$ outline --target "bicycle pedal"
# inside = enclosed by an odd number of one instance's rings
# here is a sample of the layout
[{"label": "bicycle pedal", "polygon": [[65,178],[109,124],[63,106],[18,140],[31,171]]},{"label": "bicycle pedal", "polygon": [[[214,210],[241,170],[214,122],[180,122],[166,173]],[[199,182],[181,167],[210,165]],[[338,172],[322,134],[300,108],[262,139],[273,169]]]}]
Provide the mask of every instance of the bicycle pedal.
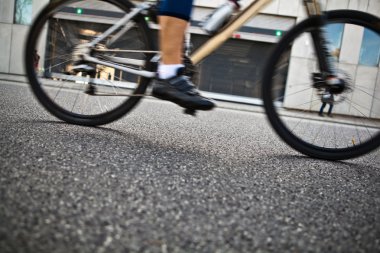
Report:
[{"label": "bicycle pedal", "polygon": [[196,110],[187,108],[184,110],[184,113],[195,117],[196,115]]}]

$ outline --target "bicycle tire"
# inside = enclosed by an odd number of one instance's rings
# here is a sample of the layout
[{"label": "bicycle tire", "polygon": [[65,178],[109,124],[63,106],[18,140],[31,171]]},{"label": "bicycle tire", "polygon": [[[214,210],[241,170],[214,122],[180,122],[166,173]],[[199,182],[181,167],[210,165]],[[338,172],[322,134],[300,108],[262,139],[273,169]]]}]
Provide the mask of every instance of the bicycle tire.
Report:
[{"label": "bicycle tire", "polygon": [[[39,14],[31,27],[27,40],[24,62],[31,89],[37,99],[43,107],[53,115],[66,122],[73,124],[89,126],[96,126],[106,124],[116,120],[127,114],[138,104],[146,90],[151,80],[150,78],[127,77],[137,81],[137,86],[128,92],[127,99],[115,99],[100,95],[96,97],[88,95],[82,95],[83,91],[78,92],[77,97],[87,97],[83,105],[88,107],[86,114],[76,104],[71,108],[78,107],[77,112],[65,105],[59,104],[57,100],[55,101],[42,83],[40,75],[35,69],[33,58],[37,44],[44,35],[44,27],[48,27],[47,36],[49,36],[52,19],[65,20],[54,17],[64,8],[71,8],[73,4],[81,1],[67,1],[63,0],[59,1],[50,2]],[[155,51],[155,46],[148,25],[143,15],[139,14],[133,19],[135,24],[132,30],[138,32],[141,45],[145,51]],[[136,6],[128,0],[99,0],[95,2],[114,8],[118,11],[127,13]],[[155,67],[150,60],[153,55],[150,55],[145,58],[144,70],[150,71],[154,71]],[[105,111],[97,111],[86,104],[88,100],[95,101],[91,104],[99,103],[99,107]],[[75,22],[86,25],[91,23],[86,22],[84,18],[80,20],[82,16],[78,14],[76,18]],[[106,82],[111,88],[122,89],[114,84],[115,80]],[[99,101],[101,98],[106,104],[104,109]],[[48,42],[43,51],[47,56]],[[111,101],[115,100],[112,105],[115,108],[109,109]],[[116,15],[107,10],[107,15]],[[61,98],[62,101],[68,100],[73,98]],[[99,71],[99,76],[106,73]],[[46,56],[46,60],[42,59],[45,64],[48,60]],[[122,82],[125,80],[120,78],[119,81]],[[44,72],[47,68],[43,65]],[[81,12],[84,9],[76,9]],[[102,78],[103,82],[107,78]],[[75,27],[75,24],[69,27]],[[123,77],[124,73],[119,75]]]},{"label": "bicycle tire", "polygon": [[[280,109],[277,103],[281,98],[285,102],[285,94],[279,97],[275,98],[276,78],[278,79],[276,68],[281,60],[281,58],[290,47],[296,43],[296,39],[302,35],[318,27],[320,21],[319,17],[310,17],[297,25],[287,32],[277,45],[269,59],[266,66],[263,78],[262,95],[264,106],[268,120],[274,130],[281,138],[286,143],[294,149],[310,157],[327,160],[343,160],[355,158],[366,154],[374,150],[380,146],[380,134],[378,121],[375,127],[376,134],[370,134],[369,139],[357,145],[354,141],[352,146],[330,147],[325,147],[320,144],[310,143],[311,141],[294,133],[296,129],[290,129],[290,117],[279,111],[287,109]],[[380,36],[380,22],[379,18],[369,14],[357,11],[349,10],[338,10],[325,12],[325,22],[333,24],[340,22],[347,24],[362,26],[370,30]],[[344,128],[343,123],[324,120],[317,124],[326,124],[338,126]],[[286,76],[284,80],[288,80],[289,76]],[[374,97],[378,102],[380,98]],[[352,95],[346,95],[353,99]],[[378,120],[378,114],[374,116]],[[341,118],[349,116],[342,115]],[[329,132],[323,129],[324,133]],[[334,135],[336,130],[334,127]],[[337,135],[341,134],[337,131]]]}]

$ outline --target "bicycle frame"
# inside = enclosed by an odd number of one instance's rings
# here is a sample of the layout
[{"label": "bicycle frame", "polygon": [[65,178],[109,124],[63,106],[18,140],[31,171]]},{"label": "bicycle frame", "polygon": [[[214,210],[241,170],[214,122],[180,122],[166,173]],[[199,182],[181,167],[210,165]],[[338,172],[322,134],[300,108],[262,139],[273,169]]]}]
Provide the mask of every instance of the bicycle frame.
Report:
[{"label": "bicycle frame", "polygon": [[[194,65],[198,64],[205,58],[213,52],[233,35],[233,33],[239,29],[248,21],[262,10],[266,6],[273,0],[254,0],[242,10],[227,24],[215,35],[207,41],[194,53],[189,57]],[[93,47],[98,43],[114,32],[123,27],[116,35],[115,38],[118,38],[128,31],[132,27],[127,25],[135,16],[145,13],[149,8],[151,6],[146,2],[138,4],[132,12],[127,14],[114,25],[101,35],[85,46],[86,48]],[[132,69],[108,62],[102,61],[96,58],[92,57],[89,53],[79,49],[77,52],[83,56],[84,60],[98,64],[100,64],[141,76],[149,78],[153,78],[156,74],[148,71]],[[322,32],[318,31],[312,33],[316,51],[319,52],[318,57],[321,69],[324,73],[330,70],[326,55],[323,51],[324,42]],[[321,15],[321,8],[318,0],[303,0],[308,16],[317,15]],[[142,66],[143,62],[136,62],[136,60],[124,58],[111,57],[108,59],[115,63],[130,64],[138,66]],[[159,54],[159,51],[140,51],[142,52]],[[107,51],[107,49],[94,49],[98,51]],[[127,50],[123,52],[129,52]],[[113,41],[109,42],[112,44]]]},{"label": "bicycle frame", "polygon": [[[233,35],[233,33],[239,29],[248,21],[257,14],[268,4],[273,0],[255,0],[244,9],[232,20],[216,35],[210,39],[197,50],[191,57],[192,63],[196,65],[209,55]],[[311,32],[315,49],[318,55],[319,64],[321,71],[327,75],[332,75],[334,71],[329,58],[330,58],[325,47],[326,43],[323,32],[319,29]],[[308,17],[316,15],[321,17],[321,26],[324,22],[321,10],[321,6],[318,0],[303,0],[303,1]]]}]

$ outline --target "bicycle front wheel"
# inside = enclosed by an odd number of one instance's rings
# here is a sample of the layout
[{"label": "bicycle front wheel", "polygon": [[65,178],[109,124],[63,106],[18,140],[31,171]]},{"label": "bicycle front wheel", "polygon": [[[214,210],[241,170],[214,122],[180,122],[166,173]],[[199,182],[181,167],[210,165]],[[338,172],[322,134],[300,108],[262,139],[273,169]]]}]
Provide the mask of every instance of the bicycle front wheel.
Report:
[{"label": "bicycle front wheel", "polygon": [[[289,145],[300,152],[315,158],[331,160],[342,160],[361,156],[379,147],[380,143],[380,70],[379,66],[380,44],[380,35],[379,18],[358,11],[340,10],[326,13],[325,26],[320,28],[320,19],[314,16],[302,22],[285,34],[277,46],[269,60],[265,72],[263,82],[263,99],[268,118],[272,126],[279,136]],[[311,32],[317,29],[322,29],[328,43],[328,50],[332,57],[332,63],[339,78],[345,81],[346,86],[344,90],[336,94],[326,94],[328,87],[319,66],[312,39]]]},{"label": "bicycle front wheel", "polygon": [[54,1],[47,5],[38,16],[30,31],[27,41],[25,60],[27,75],[33,92],[41,104],[51,113],[60,119],[73,124],[92,126],[106,124],[122,117],[136,105],[144,94],[150,81],[149,78],[140,77],[138,73],[132,73],[120,67],[136,70],[154,71],[154,67],[150,60],[156,53],[149,29],[143,16],[139,14],[129,21],[89,48],[87,54],[99,62],[94,62],[78,57],[79,50],[93,41],[122,19],[133,10],[134,5],[127,0],[75,0],[71,1]]}]

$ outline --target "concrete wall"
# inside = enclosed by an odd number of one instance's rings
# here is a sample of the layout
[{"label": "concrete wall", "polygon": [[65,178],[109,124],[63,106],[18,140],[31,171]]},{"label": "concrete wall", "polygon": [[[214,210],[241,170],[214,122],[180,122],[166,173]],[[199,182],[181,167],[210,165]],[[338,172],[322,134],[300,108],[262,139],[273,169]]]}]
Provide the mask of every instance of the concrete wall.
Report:
[{"label": "concrete wall", "polygon": [[12,32],[12,28],[14,9],[14,0],[0,0],[0,46],[1,44],[0,51],[0,72],[6,73],[10,73],[11,46]]},{"label": "concrete wall", "polygon": [[9,24],[13,23],[14,5],[15,5],[14,0],[0,0],[0,23],[5,23]]},{"label": "concrete wall", "polygon": [[0,45],[2,45],[0,48],[0,72],[7,73],[9,73],[10,58],[11,54],[10,55],[11,47],[12,29],[12,25],[10,24],[6,24],[0,23]]},{"label": "concrete wall", "polygon": [[[25,42],[29,28],[29,25],[23,25],[13,24],[14,18],[14,14],[15,0],[0,0],[0,69],[0,73],[13,74],[24,75],[24,69],[23,56],[24,54]],[[50,1],[48,0],[35,0],[32,7],[33,13],[33,19],[44,5]]]}]

